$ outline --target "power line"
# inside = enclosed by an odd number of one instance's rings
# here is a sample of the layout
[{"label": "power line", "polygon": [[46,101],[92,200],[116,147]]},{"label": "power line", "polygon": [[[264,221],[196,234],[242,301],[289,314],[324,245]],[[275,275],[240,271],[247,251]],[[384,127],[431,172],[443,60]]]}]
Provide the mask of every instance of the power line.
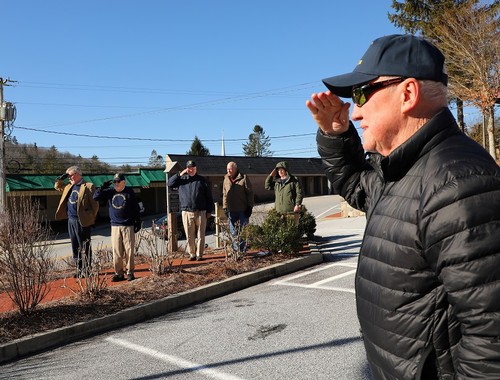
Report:
[{"label": "power line", "polygon": [[316,84],[316,82],[310,82],[297,85],[262,91],[237,95],[225,97],[225,98],[184,105],[168,107],[164,107],[142,112],[107,117],[94,119],[90,119],[69,123],[65,123],[49,125],[48,127],[53,127],[74,125],[90,123],[94,122],[120,119],[141,116],[157,113],[185,110],[190,110],[202,107],[229,103],[251,99],[261,98],[262,97],[282,95],[286,93],[296,92],[312,86]]},{"label": "power line", "polygon": [[20,81],[18,85],[20,87],[48,89],[71,90],[97,91],[118,92],[145,93],[151,93],[181,95],[199,95],[228,96],[241,95],[241,93],[232,92],[192,90],[178,89],[167,89],[155,88],[133,87],[111,86],[84,84],[72,84],[56,83],[38,82]]},{"label": "power line", "polygon": [[[16,126],[16,128],[26,130],[39,132],[60,135],[91,138],[104,139],[126,140],[143,141],[170,142],[192,142],[194,139],[169,139],[155,138],[133,137],[112,136],[83,134],[66,132],[50,131],[48,130],[32,128]],[[316,132],[312,133],[302,134],[287,135],[281,136],[269,136],[270,138],[275,139],[291,138],[298,137],[302,137],[316,135]],[[248,138],[240,138],[238,139],[225,139],[225,141],[234,142],[244,141],[248,141]],[[219,142],[221,139],[199,139],[205,142]]]}]

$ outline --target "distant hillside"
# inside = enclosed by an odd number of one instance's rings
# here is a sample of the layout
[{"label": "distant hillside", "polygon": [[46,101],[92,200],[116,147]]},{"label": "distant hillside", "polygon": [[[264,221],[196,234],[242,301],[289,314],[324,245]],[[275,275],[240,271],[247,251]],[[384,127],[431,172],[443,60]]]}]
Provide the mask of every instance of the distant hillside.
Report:
[{"label": "distant hillside", "polygon": [[68,152],[59,152],[55,146],[48,148],[37,147],[36,143],[32,144],[24,144],[18,143],[17,139],[14,137],[5,142],[5,165],[7,174],[47,174],[64,173],[69,166],[76,165],[80,167],[85,174],[109,172],[125,169],[129,171],[134,168],[127,166],[118,168],[101,161],[95,156],[89,159],[74,155]]}]

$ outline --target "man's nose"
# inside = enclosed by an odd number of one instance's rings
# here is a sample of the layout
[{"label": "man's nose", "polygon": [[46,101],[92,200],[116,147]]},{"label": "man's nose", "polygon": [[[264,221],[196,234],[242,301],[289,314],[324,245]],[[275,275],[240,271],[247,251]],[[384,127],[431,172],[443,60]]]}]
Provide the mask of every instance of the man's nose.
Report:
[{"label": "man's nose", "polygon": [[354,103],[353,109],[351,115],[351,119],[354,121],[361,120],[362,118],[361,111],[361,107],[360,107],[355,104]]}]

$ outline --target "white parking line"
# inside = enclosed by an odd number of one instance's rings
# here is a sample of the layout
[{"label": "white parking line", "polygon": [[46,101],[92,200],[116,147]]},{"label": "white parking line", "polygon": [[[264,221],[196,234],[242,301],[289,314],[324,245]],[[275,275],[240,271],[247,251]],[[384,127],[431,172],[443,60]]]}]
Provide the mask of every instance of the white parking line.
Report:
[{"label": "white parking line", "polygon": [[315,219],[319,219],[324,215],[331,212],[331,211],[336,209],[340,209],[340,204],[335,206],[334,206],[323,212],[315,217]]},{"label": "white parking line", "polygon": [[292,281],[299,278],[311,275],[311,274],[329,269],[333,267],[339,267],[356,268],[357,264],[355,263],[333,263],[333,264],[322,266],[313,270],[308,271],[297,274],[275,282],[271,285],[293,286],[297,287],[318,289],[340,291],[344,292],[355,293],[354,288],[342,287],[337,287],[325,286],[324,284],[355,274],[356,269],[350,270],[334,276],[330,276],[326,278],[316,282],[309,284],[298,283]]},{"label": "white parking line", "polygon": [[338,287],[320,286],[322,285],[317,286],[313,284],[309,284],[289,283],[283,283],[278,285],[295,287],[308,288],[336,291],[342,292],[346,292],[350,293],[355,294],[355,289],[353,288],[342,288]]},{"label": "white parking line", "polygon": [[329,277],[323,280],[317,282],[311,285],[322,285],[322,284],[337,280],[337,279],[342,278],[348,276],[352,274],[355,274],[356,270],[357,269],[354,269],[335,276]]},{"label": "white parking line", "polygon": [[355,263],[332,263],[332,264],[321,266],[315,269],[306,271],[295,275],[286,277],[285,279],[281,280],[275,282],[274,285],[278,285],[283,282],[288,282],[292,280],[294,280],[298,278],[307,276],[314,273],[322,271],[327,270],[333,267],[345,267],[356,268],[357,264]]},{"label": "white parking line", "polygon": [[190,371],[199,373],[206,376],[206,377],[221,380],[244,380],[242,378],[232,375],[217,371],[197,363],[191,362],[171,355],[165,354],[155,350],[121,339],[109,337],[104,340],[134,351],[136,351],[152,357],[175,365],[178,367],[190,370]]}]

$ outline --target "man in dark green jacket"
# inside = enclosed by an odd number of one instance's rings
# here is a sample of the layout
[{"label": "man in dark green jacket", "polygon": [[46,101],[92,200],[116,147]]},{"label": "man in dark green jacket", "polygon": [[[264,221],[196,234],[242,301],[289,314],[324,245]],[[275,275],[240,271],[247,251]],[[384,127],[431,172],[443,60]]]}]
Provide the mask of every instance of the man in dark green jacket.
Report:
[{"label": "man in dark green jacket", "polygon": [[290,174],[286,160],[277,164],[265,181],[265,190],[275,190],[275,207],[277,212],[281,214],[295,214],[297,223],[303,199],[303,192],[300,183],[296,177]]}]

